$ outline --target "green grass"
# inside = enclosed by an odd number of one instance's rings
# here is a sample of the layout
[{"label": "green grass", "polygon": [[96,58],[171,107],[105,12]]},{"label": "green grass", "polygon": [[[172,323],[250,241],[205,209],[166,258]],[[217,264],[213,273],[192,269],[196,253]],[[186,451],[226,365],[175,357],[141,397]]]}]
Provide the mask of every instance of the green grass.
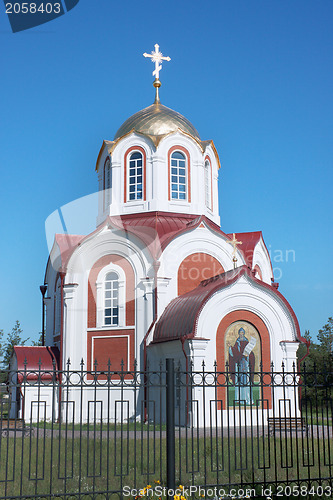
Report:
[{"label": "green grass", "polygon": [[[101,491],[107,490],[120,491],[124,485],[140,488],[159,480],[166,485],[166,438],[148,439],[131,439],[103,439],[96,433],[94,441],[86,437],[71,439],[61,436],[38,438],[29,436],[2,438],[0,444],[0,498],[23,495],[27,497],[38,494],[54,494]],[[257,495],[261,490],[261,485],[276,481],[292,484],[298,477],[302,479],[323,477],[331,478],[333,468],[326,465],[329,450],[333,461],[333,446],[321,439],[313,440],[313,446],[306,451],[306,442],[296,437],[286,441],[271,437],[251,438],[223,438],[223,447],[221,439],[202,438],[190,440],[190,431],[187,438],[176,439],[176,479],[178,484],[211,485],[255,485]]]}]

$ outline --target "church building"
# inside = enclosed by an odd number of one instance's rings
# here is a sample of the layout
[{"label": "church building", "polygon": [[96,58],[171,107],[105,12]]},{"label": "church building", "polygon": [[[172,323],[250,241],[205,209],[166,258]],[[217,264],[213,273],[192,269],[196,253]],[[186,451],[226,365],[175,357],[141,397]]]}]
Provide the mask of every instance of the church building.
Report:
[{"label": "church building", "polygon": [[[45,272],[45,346],[59,349],[58,369],[63,371],[69,358],[71,370],[80,370],[82,359],[86,371],[133,370],[135,365],[138,370],[157,367],[160,361],[171,356],[185,368],[200,371],[204,360],[206,370],[225,371],[226,363],[230,370],[234,401],[243,400],[250,405],[255,396],[241,382],[242,375],[261,370],[270,371],[272,361],[279,370],[283,361],[287,371],[292,369],[299,343],[304,342],[295,313],[275,282],[270,258],[261,231],[226,234],[220,227],[218,184],[220,158],[212,140],[204,140],[189,120],[161,103],[159,72],[164,58],[155,44],[155,51],[145,55],[155,62],[155,100],[151,105],[129,117],[120,127],[112,139],[104,140],[97,157],[96,168],[99,195],[96,229],[89,235],[56,234]],[[27,366],[29,370],[29,350],[35,348],[26,348]],[[49,355],[49,364],[55,358]],[[46,355],[44,369],[48,363]]]}]

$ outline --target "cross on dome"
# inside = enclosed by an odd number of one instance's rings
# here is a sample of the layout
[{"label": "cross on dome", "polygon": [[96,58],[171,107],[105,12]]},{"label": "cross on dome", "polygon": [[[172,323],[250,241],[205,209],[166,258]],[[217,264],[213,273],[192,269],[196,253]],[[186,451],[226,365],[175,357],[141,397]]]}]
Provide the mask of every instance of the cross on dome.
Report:
[{"label": "cross on dome", "polygon": [[243,243],[240,241],[238,241],[235,235],[235,233],[233,233],[233,237],[231,241],[227,241],[227,243],[231,244],[233,246],[233,250],[232,254],[233,258],[234,268],[236,268],[237,259],[236,255],[237,245],[241,245]]},{"label": "cross on dome", "polygon": [[155,43],[155,51],[152,51],[151,54],[145,53],[142,56],[151,58],[152,62],[155,63],[155,69],[152,73],[156,80],[159,80],[159,72],[162,68],[162,61],[169,61],[172,59],[171,58],[167,56],[165,57],[159,50],[159,45]]}]

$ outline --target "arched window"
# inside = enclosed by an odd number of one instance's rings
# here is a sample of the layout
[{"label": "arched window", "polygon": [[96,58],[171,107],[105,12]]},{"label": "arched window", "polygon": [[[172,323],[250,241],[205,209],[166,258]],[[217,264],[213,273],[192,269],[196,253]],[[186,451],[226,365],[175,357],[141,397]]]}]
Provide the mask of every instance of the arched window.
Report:
[{"label": "arched window", "polygon": [[187,200],[187,172],[186,157],[182,152],[178,151],[174,151],[171,156],[171,193],[171,200]]},{"label": "arched window", "polygon": [[111,165],[109,157],[105,162],[104,169],[103,187],[104,191],[104,209],[105,211],[110,204],[111,200],[112,176]]},{"label": "arched window", "polygon": [[[124,269],[120,266],[111,262],[101,268],[97,276],[95,284],[96,288],[96,296],[94,305],[96,308],[96,321],[94,324],[92,310],[88,301],[88,318],[92,318],[92,321],[88,320],[89,328],[106,328],[113,328],[125,326],[126,322],[126,275]],[[118,256],[114,256],[116,260]]]},{"label": "arched window", "polygon": [[212,198],[211,194],[212,194],[211,186],[212,182],[211,177],[211,166],[210,162],[207,158],[205,161],[204,168],[204,175],[205,195],[205,203],[207,207],[207,208],[212,209]]},{"label": "arched window", "polygon": [[113,271],[106,274],[105,278],[104,287],[104,325],[117,326],[119,325],[119,275]]},{"label": "arched window", "polygon": [[142,152],[136,151],[131,154],[129,158],[128,173],[128,200],[143,200],[143,157]]}]

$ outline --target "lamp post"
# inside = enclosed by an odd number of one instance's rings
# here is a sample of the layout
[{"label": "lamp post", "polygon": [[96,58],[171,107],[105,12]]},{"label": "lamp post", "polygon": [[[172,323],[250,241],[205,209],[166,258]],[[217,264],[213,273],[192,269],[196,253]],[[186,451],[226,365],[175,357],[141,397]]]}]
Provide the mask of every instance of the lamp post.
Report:
[{"label": "lamp post", "polygon": [[42,285],[41,284],[40,289],[42,296],[42,344],[44,347],[45,343],[45,304],[44,300],[47,289],[47,285]]}]

